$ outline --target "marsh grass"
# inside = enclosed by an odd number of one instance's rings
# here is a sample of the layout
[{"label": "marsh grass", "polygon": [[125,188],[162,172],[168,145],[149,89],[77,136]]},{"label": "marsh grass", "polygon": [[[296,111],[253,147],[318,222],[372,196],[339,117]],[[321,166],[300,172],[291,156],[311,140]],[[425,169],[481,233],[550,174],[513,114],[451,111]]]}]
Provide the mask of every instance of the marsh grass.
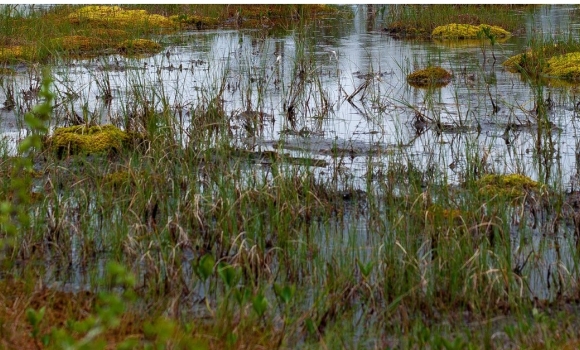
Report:
[{"label": "marsh grass", "polygon": [[[117,128],[138,136],[135,147],[119,147],[113,152],[55,154],[48,149],[35,153],[36,172],[16,173],[9,182],[3,175],[0,193],[7,198],[13,190],[20,212],[2,209],[3,240],[0,320],[2,346],[61,348],[73,344],[99,348],[119,346],[193,348],[243,348],[253,346],[288,348],[391,347],[500,347],[512,341],[516,346],[577,345],[576,322],[570,312],[555,318],[548,317],[578,296],[573,274],[555,268],[548,277],[558,291],[551,302],[536,298],[529,282],[533,264],[542,265],[541,256],[550,251],[561,257],[564,247],[553,247],[557,219],[536,231],[536,217],[547,205],[555,218],[565,203],[546,199],[557,184],[548,165],[554,142],[545,128],[537,130],[538,167],[544,167],[538,183],[519,175],[496,175],[484,152],[466,136],[456,136],[467,145],[452,159],[432,157],[425,166],[403,147],[385,155],[380,165],[370,160],[362,192],[338,169],[325,178],[313,166],[293,163],[278,149],[256,155],[232,139],[231,113],[224,102],[233,68],[213,64],[207,69],[215,73],[199,88],[196,105],[187,105],[180,95],[172,96],[137,73],[131,77],[130,97],[109,95],[126,107],[113,122]],[[329,116],[331,107],[305,32],[296,31],[298,57],[288,77],[282,77],[285,126],[298,132]],[[255,88],[251,81],[240,82],[247,111],[260,110],[274,84],[268,58],[260,57],[254,78],[266,84]],[[380,90],[371,83],[355,104],[381,103]],[[436,164],[460,163],[461,181],[452,181]],[[101,96],[112,91],[110,76],[97,76]],[[537,231],[545,236],[531,252],[521,250]],[[425,93],[426,114],[434,115],[435,91]],[[332,160],[340,165],[349,156],[337,149]],[[537,118],[547,124],[549,117],[541,105]],[[15,166],[14,159],[6,157],[4,171]],[[176,106],[186,106],[187,116],[176,113]],[[561,339],[549,334],[556,329],[562,330]],[[537,90],[538,102],[544,101],[542,89]],[[41,194],[32,202],[31,188]],[[434,153],[435,145],[426,145],[426,152]],[[180,11],[180,4],[166,11]]]},{"label": "marsh grass", "polygon": [[533,11],[535,6],[507,5],[455,5],[451,6],[443,5],[424,5],[402,6],[388,6],[384,12],[385,20],[385,30],[398,37],[411,38],[430,38],[433,31],[436,27],[443,26],[453,23],[473,25],[477,26],[483,24],[501,27],[509,32],[513,32],[522,30],[522,22],[518,18],[521,11]]},{"label": "marsh grass", "polygon": [[535,38],[530,41],[527,52],[517,54],[508,58],[503,64],[509,71],[521,73],[524,78],[539,82],[542,85],[555,85],[551,81],[558,79],[561,80],[574,82],[579,79],[579,75],[575,67],[575,63],[577,58],[577,53],[580,49],[580,44],[571,37],[562,39],[544,38]]},{"label": "marsh grass", "polygon": [[[54,57],[95,57],[113,50],[127,51],[127,41],[151,39],[156,35],[173,32],[179,28],[185,29],[190,28],[199,29],[228,25],[238,28],[260,28],[268,30],[275,28],[287,29],[303,18],[315,18],[319,15],[335,14],[339,12],[335,7],[324,5],[257,5],[194,5],[172,6],[148,5],[117,7],[119,6],[79,6],[69,5],[52,7],[45,11],[33,11],[29,16],[22,16],[7,10],[0,18],[0,62],[46,62]],[[158,43],[151,42],[147,44],[149,53],[151,47]],[[128,46],[134,50],[138,41]]]}]

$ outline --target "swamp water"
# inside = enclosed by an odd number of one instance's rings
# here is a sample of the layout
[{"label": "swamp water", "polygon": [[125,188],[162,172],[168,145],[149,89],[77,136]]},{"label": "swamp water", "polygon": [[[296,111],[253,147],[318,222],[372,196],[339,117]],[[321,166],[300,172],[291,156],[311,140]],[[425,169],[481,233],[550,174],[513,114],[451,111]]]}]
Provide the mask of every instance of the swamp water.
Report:
[{"label": "swamp water", "polygon": [[[493,45],[484,41],[412,41],[396,40],[380,30],[380,15],[370,19],[364,7],[353,7],[354,17],[349,21],[321,20],[308,28],[266,37],[261,30],[213,30],[184,32],[157,38],[167,46],[161,54],[133,59],[117,55],[55,63],[52,69],[61,116],[76,114],[99,123],[118,123],[120,116],[136,108],[134,101],[148,100],[152,109],[161,110],[164,104],[170,105],[181,128],[177,132],[184,147],[188,147],[193,110],[208,97],[223,89],[222,102],[231,126],[231,142],[234,147],[259,154],[276,151],[310,164],[317,177],[333,183],[344,196],[374,191],[379,193],[394,162],[423,175],[425,192],[438,185],[458,186],[465,181],[470,156],[485,160],[486,171],[500,174],[522,173],[561,192],[577,190],[580,178],[577,87],[551,82],[538,88],[500,65],[507,58],[523,51],[532,36],[578,35],[579,25],[571,15],[574,6],[549,6],[540,9],[526,19],[527,33]],[[519,224],[518,208],[514,210],[511,236],[514,264],[521,266],[530,296],[550,300],[558,291],[553,286],[554,275],[564,276],[566,286],[574,286],[578,273],[574,260],[574,228],[562,224],[555,233],[547,215],[539,214],[540,224],[522,228]],[[319,237],[312,239],[322,258],[332,265],[335,256],[346,255],[365,262],[381,253],[389,239],[368,234],[373,224],[351,209],[339,221],[311,228]],[[68,290],[90,289],[91,275],[75,263],[80,254],[75,235],[71,235],[70,269],[59,269],[49,262],[45,280],[47,284],[60,283]],[[413,71],[430,65],[441,66],[454,74],[451,83],[441,88],[414,88],[407,83],[406,76]],[[549,138],[555,146],[549,154],[536,152],[537,130],[534,111],[538,101],[552,101],[548,119],[553,123]],[[18,109],[0,112],[0,125],[6,152],[13,153],[16,142],[27,135],[17,116]],[[24,109],[36,103],[25,94],[36,82],[28,67],[15,67],[17,71],[13,81],[19,108]],[[183,256],[182,278],[195,287],[189,301],[194,309],[208,284],[196,285],[190,279],[195,252],[187,251]],[[416,259],[421,266],[427,265],[429,250],[426,242],[417,242]],[[251,166],[247,173],[263,172],[270,175],[268,161]],[[99,258],[93,274],[102,275],[105,258]],[[439,123],[417,122],[417,113]],[[94,218],[92,225],[104,230],[105,224]],[[273,261],[273,275],[279,269]],[[6,99],[3,89],[0,100]],[[393,223],[384,223],[387,230]],[[110,92],[112,99],[104,98]]]}]

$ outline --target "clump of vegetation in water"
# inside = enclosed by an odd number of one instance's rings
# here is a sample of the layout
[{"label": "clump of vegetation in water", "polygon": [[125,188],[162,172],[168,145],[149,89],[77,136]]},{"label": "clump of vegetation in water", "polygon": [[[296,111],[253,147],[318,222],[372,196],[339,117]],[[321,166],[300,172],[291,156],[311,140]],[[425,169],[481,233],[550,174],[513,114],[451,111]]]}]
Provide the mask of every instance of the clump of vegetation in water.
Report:
[{"label": "clump of vegetation in water", "polygon": [[154,54],[159,52],[163,49],[161,45],[153,41],[146,39],[134,39],[132,40],[126,40],[119,44],[117,48],[120,53],[128,55],[133,55]]},{"label": "clump of vegetation in water", "polygon": [[516,5],[456,5],[452,6],[446,5],[404,5],[388,7],[386,11],[386,22],[384,30],[393,36],[403,38],[430,38],[435,28],[453,23],[477,27],[483,24],[493,27],[497,26],[502,28],[509,32],[519,31],[523,30],[524,26],[523,16],[519,16],[516,12],[529,9],[533,11],[534,6]]},{"label": "clump of vegetation in water", "polygon": [[572,52],[562,55],[554,56],[548,59],[546,67],[543,71],[546,75],[572,81],[580,81],[580,52]]},{"label": "clump of vegetation in water", "polygon": [[514,55],[503,62],[505,69],[514,73],[521,73],[530,78],[554,78],[563,81],[575,82],[580,81],[580,72],[577,67],[580,62],[580,44],[573,40],[564,41],[562,40],[554,41],[550,40],[546,41],[538,40],[533,40],[528,48],[525,52]]},{"label": "clump of vegetation in water", "polygon": [[505,38],[511,35],[509,32],[500,27],[483,24],[477,26],[469,24],[461,24],[453,23],[434,28],[432,32],[432,37],[451,39],[472,39],[481,37],[485,30],[489,30],[490,34],[498,38]]},{"label": "clump of vegetation in water", "polygon": [[74,35],[52,39],[52,45],[65,53],[70,54],[86,54],[97,53],[107,45],[102,39],[89,37],[78,35]]},{"label": "clump of vegetation in water", "polygon": [[34,46],[24,46],[18,45],[16,46],[12,46],[0,47],[0,62],[26,61],[35,60],[36,50]]},{"label": "clump of vegetation in water", "polygon": [[428,68],[416,71],[412,73],[407,76],[407,80],[410,85],[417,87],[438,87],[447,85],[451,80],[452,74],[443,68],[441,67],[428,67]]},{"label": "clump of vegetation in water", "polygon": [[218,19],[214,17],[204,16],[193,14],[182,14],[178,15],[175,15],[168,17],[173,21],[179,24],[181,29],[198,29],[198,30],[216,27],[220,23]]},{"label": "clump of vegetation in water", "polygon": [[122,150],[131,137],[129,134],[112,125],[92,126],[79,125],[76,126],[57,128],[51,137],[46,140],[45,145],[48,149],[52,150],[60,156],[78,154],[91,154],[107,152],[114,152]]},{"label": "clump of vegetation in water", "polygon": [[486,174],[477,180],[476,184],[480,189],[480,193],[489,196],[497,196],[502,198],[515,199],[520,198],[530,192],[538,192],[543,188],[541,184],[524,175],[518,174],[508,174],[504,175],[496,174]]},{"label": "clump of vegetation in water", "polygon": [[324,14],[331,14],[335,15],[339,12],[336,7],[325,5],[155,5],[139,5],[113,6],[97,5],[95,6],[77,6],[55,7],[45,14],[37,16],[12,18],[8,17],[0,17],[2,27],[6,29],[0,36],[0,62],[17,62],[44,61],[54,56],[69,57],[93,57],[100,54],[108,53],[110,49],[117,49],[125,40],[150,39],[151,35],[170,32],[180,29],[202,29],[210,27],[225,26],[240,28],[270,29],[275,27],[286,28],[291,24]]},{"label": "clump of vegetation in water", "polygon": [[133,27],[156,28],[174,28],[175,24],[168,18],[164,16],[154,14],[150,14],[144,10],[127,10],[117,6],[84,6],[68,15],[69,20],[74,24],[87,24],[117,28]]}]

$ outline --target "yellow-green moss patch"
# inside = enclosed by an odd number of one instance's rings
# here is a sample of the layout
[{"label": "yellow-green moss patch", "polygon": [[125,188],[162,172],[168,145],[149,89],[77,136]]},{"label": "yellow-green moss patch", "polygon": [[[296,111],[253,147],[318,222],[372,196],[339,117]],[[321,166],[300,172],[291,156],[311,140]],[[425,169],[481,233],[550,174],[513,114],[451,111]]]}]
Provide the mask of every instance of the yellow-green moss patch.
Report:
[{"label": "yellow-green moss patch", "polygon": [[522,53],[510,57],[505,61],[501,64],[510,72],[515,73],[519,72],[521,68],[523,63],[522,60],[525,59],[526,55],[530,55],[532,53]]},{"label": "yellow-green moss patch", "polygon": [[135,39],[133,40],[127,40],[118,45],[117,49],[121,53],[129,55],[144,54],[154,54],[159,52],[163,49],[161,45],[153,41],[146,39]]},{"label": "yellow-green moss patch", "polygon": [[33,59],[35,55],[35,50],[33,47],[15,46],[10,46],[6,47],[0,47],[0,62],[10,62],[15,61],[24,60],[28,61]]},{"label": "yellow-green moss patch", "polygon": [[446,224],[452,226],[460,226],[464,224],[467,217],[467,213],[459,209],[449,208],[445,208],[434,204],[429,207],[425,216],[428,220],[431,223]]},{"label": "yellow-green moss patch", "polygon": [[510,33],[502,28],[497,26],[492,26],[484,24],[477,25],[452,23],[447,25],[439,26],[433,29],[432,34],[433,37],[454,39],[473,39],[481,37],[485,28],[489,28],[491,34],[498,38],[502,38],[510,36]]},{"label": "yellow-green moss patch", "polygon": [[421,27],[416,28],[413,24],[406,21],[394,21],[386,28],[383,30],[390,35],[397,38],[405,38],[428,37],[430,32],[426,29]]},{"label": "yellow-green moss patch", "polygon": [[547,65],[544,71],[546,75],[572,81],[580,81],[580,52],[572,52],[565,54],[552,57],[547,61]]},{"label": "yellow-green moss patch", "polygon": [[504,198],[515,199],[523,196],[530,191],[540,191],[543,186],[539,183],[526,176],[519,174],[507,174],[503,175],[495,174],[486,174],[477,181],[477,185],[479,188],[480,193],[489,196],[498,196]]},{"label": "yellow-green moss patch", "polygon": [[113,187],[119,187],[125,185],[134,185],[135,183],[132,172],[126,171],[117,171],[108,174],[103,177],[103,180],[106,185]]},{"label": "yellow-green moss patch", "polygon": [[206,16],[194,15],[190,15],[184,14],[186,15],[178,15],[170,16],[169,19],[177,23],[183,27],[188,28],[203,29],[208,28],[215,27],[219,24],[219,20],[216,18]]},{"label": "yellow-green moss patch", "polygon": [[95,52],[107,46],[100,38],[82,36],[78,35],[73,36],[67,36],[53,39],[52,43],[58,50],[66,52],[81,53],[88,53]]},{"label": "yellow-green moss patch", "polygon": [[544,47],[541,52],[535,53],[530,50],[513,56],[504,61],[502,65],[509,71],[514,73],[525,72],[530,76],[546,78],[554,78],[574,82],[580,82],[580,52],[570,52],[561,54],[553,51],[558,49],[550,45],[549,47]]},{"label": "yellow-green moss patch", "polygon": [[46,145],[60,156],[66,155],[103,153],[120,151],[131,138],[127,133],[112,125],[94,126],[89,127],[82,125],[69,127],[57,128],[51,137],[46,141]]},{"label": "yellow-green moss patch", "polygon": [[123,40],[132,36],[126,30],[120,29],[96,28],[90,28],[92,29],[81,30],[77,31],[77,35],[81,35],[89,37],[94,37],[99,39],[103,42],[108,44],[109,48],[111,43],[118,43]]},{"label": "yellow-green moss patch", "polygon": [[88,22],[110,28],[140,27],[161,28],[172,28],[176,25],[169,18],[155,14],[150,14],[144,10],[126,10],[118,6],[85,6],[69,14],[69,20],[73,23],[84,23]]},{"label": "yellow-green moss patch", "polygon": [[407,76],[407,80],[410,85],[418,87],[439,86],[443,86],[448,84],[451,80],[452,74],[443,68],[439,67],[428,67],[428,68],[416,71],[412,73]]}]

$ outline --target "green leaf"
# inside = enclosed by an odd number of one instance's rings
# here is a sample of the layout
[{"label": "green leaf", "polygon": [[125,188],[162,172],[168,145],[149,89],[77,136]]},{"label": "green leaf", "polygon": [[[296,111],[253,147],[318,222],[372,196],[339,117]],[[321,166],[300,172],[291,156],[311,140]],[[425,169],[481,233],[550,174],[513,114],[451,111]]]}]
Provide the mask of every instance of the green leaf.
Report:
[{"label": "green leaf", "polygon": [[289,304],[293,297],[295,292],[295,287],[294,285],[290,286],[282,286],[276,283],[275,282],[274,287],[275,293],[284,304]]},{"label": "green leaf", "polygon": [[34,328],[36,328],[39,324],[44,316],[45,312],[45,307],[43,307],[38,311],[37,311],[29,307],[26,311],[26,315],[28,323]]},{"label": "green leaf", "polygon": [[305,327],[310,334],[315,334],[316,332],[316,328],[314,324],[314,321],[310,318],[309,318],[305,320]]},{"label": "green leaf", "polygon": [[251,294],[249,289],[244,287],[238,287],[238,288],[234,290],[234,296],[239,305],[242,306],[249,300]]},{"label": "green leaf", "polygon": [[224,262],[220,262],[218,265],[218,274],[229,290],[238,282],[239,274],[240,276],[239,270],[228,264]]},{"label": "green leaf", "polygon": [[215,262],[215,260],[213,256],[209,254],[205,254],[199,261],[196,271],[198,275],[203,281],[207,280],[212,273],[214,268]]},{"label": "green leaf", "polygon": [[260,292],[252,299],[252,303],[254,311],[256,312],[259,317],[262,317],[266,310],[268,305],[268,303],[266,299],[263,294],[263,293]]},{"label": "green leaf", "polygon": [[367,263],[368,264],[364,264],[357,260],[358,266],[360,271],[364,278],[368,278],[368,277],[372,271],[374,265],[372,261]]}]

